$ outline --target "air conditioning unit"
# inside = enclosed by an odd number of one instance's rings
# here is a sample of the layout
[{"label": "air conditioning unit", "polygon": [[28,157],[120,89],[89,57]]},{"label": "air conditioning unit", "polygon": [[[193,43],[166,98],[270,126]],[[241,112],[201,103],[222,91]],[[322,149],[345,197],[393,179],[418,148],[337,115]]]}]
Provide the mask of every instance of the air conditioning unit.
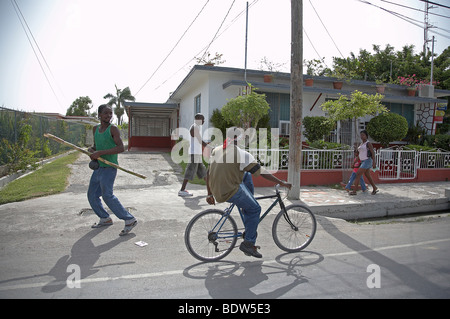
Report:
[{"label": "air conditioning unit", "polygon": [[280,136],[289,136],[290,132],[290,122],[288,121],[280,121]]},{"label": "air conditioning unit", "polygon": [[420,85],[418,95],[419,97],[430,98],[434,98],[434,86],[432,85]]}]

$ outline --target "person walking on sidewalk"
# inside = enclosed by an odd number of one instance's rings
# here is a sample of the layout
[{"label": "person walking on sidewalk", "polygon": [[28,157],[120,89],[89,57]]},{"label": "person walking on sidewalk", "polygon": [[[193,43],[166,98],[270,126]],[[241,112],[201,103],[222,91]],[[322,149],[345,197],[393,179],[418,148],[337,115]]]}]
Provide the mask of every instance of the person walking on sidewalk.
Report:
[{"label": "person walking on sidewalk", "polygon": [[[355,157],[352,165],[353,171],[347,184],[345,188],[348,191],[346,192],[350,192],[351,188],[352,185],[356,177],[359,166],[360,168],[361,162],[361,161],[359,157],[359,153],[358,150],[355,150],[354,153]],[[362,175],[361,174],[360,181],[361,187],[363,192],[367,191],[365,190],[367,189]]]},{"label": "person walking on sidewalk", "polygon": [[241,149],[236,145],[241,132],[232,128],[227,131],[228,136],[222,146],[218,146],[212,150],[206,180],[208,195],[206,199],[209,205],[214,205],[216,201],[220,203],[225,202],[233,203],[238,207],[242,209],[245,229],[245,237],[240,246],[240,250],[246,254],[258,258],[263,257],[256,249],[260,247],[255,246],[261,208],[259,204],[254,197],[254,187],[252,179],[252,174],[256,176],[260,175],[268,180],[290,189],[292,184],[280,180],[262,168],[251,154]]},{"label": "person walking on sidewalk", "polygon": [[206,168],[203,162],[203,147],[206,147],[208,145],[202,140],[201,133],[201,127],[204,123],[204,116],[199,113],[195,115],[195,119],[194,123],[190,128],[190,144],[188,154],[189,152],[189,162],[186,168],[185,173],[184,179],[180,190],[177,194],[182,197],[186,197],[193,196],[193,194],[188,192],[186,188],[188,181],[192,181],[197,173],[198,178],[203,179],[206,177]]},{"label": "person walking on sidewalk", "polygon": [[[101,220],[92,226],[92,228],[97,228],[105,226],[109,226],[113,224],[112,220],[102,204],[100,197],[117,217],[125,222],[125,226],[119,235],[122,236],[127,234],[136,226],[137,222],[136,218],[127,211],[113,193],[113,187],[117,173],[117,169],[99,161],[98,166],[93,172],[91,177],[87,194],[88,200],[94,212]],[[118,153],[124,152],[124,146],[121,138],[119,129],[110,123],[112,118],[112,110],[111,106],[105,104],[98,107],[98,114],[101,124],[93,128],[94,138],[94,146],[89,149],[91,160],[95,161],[100,157],[113,163],[118,165]]]},{"label": "person walking on sidewalk", "polygon": [[372,145],[368,140],[369,137],[367,131],[364,130],[360,132],[361,141],[363,141],[358,148],[359,155],[360,161],[361,159],[361,164],[357,172],[355,179],[355,189],[349,195],[356,195],[356,191],[358,188],[359,180],[362,176],[364,174],[373,188],[372,191],[372,195],[375,195],[379,191],[372,178],[370,174],[370,168],[376,169],[376,164],[372,157],[375,155],[374,149]]}]

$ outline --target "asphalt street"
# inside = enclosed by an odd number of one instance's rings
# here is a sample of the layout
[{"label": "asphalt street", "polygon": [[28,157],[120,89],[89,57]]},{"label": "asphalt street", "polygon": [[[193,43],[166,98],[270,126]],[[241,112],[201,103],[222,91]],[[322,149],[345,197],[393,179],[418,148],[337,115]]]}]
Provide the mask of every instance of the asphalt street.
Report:
[{"label": "asphalt street", "polygon": [[[206,192],[203,186],[190,185],[188,189],[194,193],[194,197],[184,199],[177,196],[181,177],[178,167],[167,165],[167,158],[160,154],[147,154],[138,161],[124,153],[119,159],[130,169],[146,174],[148,178],[142,181],[119,172],[116,184],[116,195],[138,219],[138,225],[128,236],[118,237],[124,224],[115,218],[113,227],[98,229],[89,228],[98,219],[89,208],[86,193],[90,172],[87,168],[88,158],[81,157],[74,165],[69,188],[63,194],[0,206],[0,298],[138,298],[167,299],[218,298],[222,299],[331,298],[450,298],[450,212],[443,212],[426,217],[366,223],[350,223],[341,219],[317,215],[318,227],[316,236],[305,252],[288,254],[278,249],[272,239],[271,228],[275,213],[269,214],[258,229],[258,243],[261,247],[262,259],[249,258],[237,249],[219,263],[202,263],[192,257],[186,250],[183,237],[186,224],[196,213],[209,207],[205,201]],[[271,189],[256,189],[256,193],[267,194]],[[141,241],[147,243],[143,248],[135,244]],[[263,204],[263,209],[269,206],[269,202]]]}]

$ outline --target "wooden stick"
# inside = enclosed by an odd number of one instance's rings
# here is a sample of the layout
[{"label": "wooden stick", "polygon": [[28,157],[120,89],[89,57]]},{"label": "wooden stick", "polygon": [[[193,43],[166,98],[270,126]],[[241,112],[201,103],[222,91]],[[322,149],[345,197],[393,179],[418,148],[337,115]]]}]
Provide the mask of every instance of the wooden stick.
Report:
[{"label": "wooden stick", "polygon": [[[44,136],[55,141],[59,143],[70,147],[76,150],[89,156],[93,154],[88,151],[75,145],[68,142],[60,138],[48,133],[45,133]],[[116,164],[108,161],[100,157],[99,156],[98,160],[106,164],[138,177],[143,178],[141,179],[146,179],[146,176],[140,174],[123,168]]]}]

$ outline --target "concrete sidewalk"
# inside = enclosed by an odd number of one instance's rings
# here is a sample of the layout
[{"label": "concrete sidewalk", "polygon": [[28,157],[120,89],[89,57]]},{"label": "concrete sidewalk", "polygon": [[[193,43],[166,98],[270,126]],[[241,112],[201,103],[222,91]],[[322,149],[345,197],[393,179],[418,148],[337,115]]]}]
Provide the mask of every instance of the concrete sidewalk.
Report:
[{"label": "concrete sidewalk", "polygon": [[[119,155],[119,163],[123,167],[147,176],[145,180],[123,172],[119,170],[115,185],[115,193],[126,207],[130,208],[131,212],[138,211],[140,219],[174,219],[187,221],[196,213],[210,207],[206,202],[206,186],[188,184],[188,190],[194,193],[193,197],[183,198],[176,196],[183,178],[180,167],[172,163],[168,153],[134,153],[126,152]],[[373,195],[360,192],[355,196],[351,196],[344,190],[321,186],[301,187],[301,201],[292,201],[286,200],[286,204],[301,202],[310,207],[315,214],[348,220],[382,217],[418,213],[450,210],[450,182],[431,182],[425,183],[379,184],[379,194]],[[29,211],[35,214],[42,214],[42,220],[51,219],[52,213],[59,214],[79,215],[88,214],[93,215],[86,197],[87,188],[92,171],[88,168],[89,158],[85,156],[81,156],[72,166],[72,174],[69,180],[69,188],[61,194],[16,203],[12,203],[0,206],[0,212],[4,212],[8,215],[14,212],[21,212],[20,216],[26,216],[24,212]],[[275,191],[272,187],[266,188],[256,188],[255,192],[260,195],[269,195]],[[226,204],[219,204],[217,208],[226,208]],[[271,201],[265,201],[269,206]],[[266,203],[261,203],[264,209]]]}]

